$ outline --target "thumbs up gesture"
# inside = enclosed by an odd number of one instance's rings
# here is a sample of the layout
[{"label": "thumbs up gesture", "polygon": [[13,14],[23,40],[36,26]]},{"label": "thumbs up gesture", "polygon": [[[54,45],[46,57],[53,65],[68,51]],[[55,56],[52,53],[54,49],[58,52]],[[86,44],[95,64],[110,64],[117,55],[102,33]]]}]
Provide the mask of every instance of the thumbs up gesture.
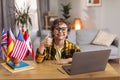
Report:
[{"label": "thumbs up gesture", "polygon": [[50,35],[48,34],[43,41],[44,43],[45,48],[46,47],[50,46],[51,42],[52,44],[52,39],[48,36]]},{"label": "thumbs up gesture", "polygon": [[39,48],[38,48],[40,53],[43,54],[44,48],[50,46],[52,42],[52,40],[49,36],[49,33],[45,38],[40,44]]},{"label": "thumbs up gesture", "polygon": [[47,47],[52,43],[52,39],[50,38],[49,33],[41,43],[42,46]]}]

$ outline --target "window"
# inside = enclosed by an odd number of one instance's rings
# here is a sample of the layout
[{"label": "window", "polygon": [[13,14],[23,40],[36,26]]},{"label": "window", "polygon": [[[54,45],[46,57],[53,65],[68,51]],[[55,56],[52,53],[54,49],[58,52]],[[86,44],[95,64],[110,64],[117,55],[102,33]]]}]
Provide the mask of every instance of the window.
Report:
[{"label": "window", "polygon": [[15,0],[15,4],[20,8],[22,9],[26,8],[26,6],[30,5],[30,14],[32,21],[32,25],[33,26],[29,27],[31,31],[33,31],[37,32],[38,30],[38,21],[37,8],[37,0]]}]

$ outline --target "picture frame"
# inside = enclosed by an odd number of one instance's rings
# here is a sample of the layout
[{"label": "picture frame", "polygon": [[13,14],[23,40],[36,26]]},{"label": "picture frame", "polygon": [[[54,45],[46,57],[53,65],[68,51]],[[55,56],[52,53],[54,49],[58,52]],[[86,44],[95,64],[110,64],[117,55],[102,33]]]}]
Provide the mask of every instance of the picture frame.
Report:
[{"label": "picture frame", "polygon": [[102,0],[87,0],[87,6],[101,6]]},{"label": "picture frame", "polygon": [[45,28],[46,30],[51,29],[51,27],[53,23],[54,20],[59,18],[59,16],[45,16]]}]

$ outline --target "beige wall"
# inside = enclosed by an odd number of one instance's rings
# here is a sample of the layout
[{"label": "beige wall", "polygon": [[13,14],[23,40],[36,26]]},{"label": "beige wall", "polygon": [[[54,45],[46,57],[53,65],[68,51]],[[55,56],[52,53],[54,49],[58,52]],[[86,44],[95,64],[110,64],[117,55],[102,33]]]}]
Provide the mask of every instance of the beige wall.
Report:
[{"label": "beige wall", "polygon": [[84,28],[88,28],[86,29],[91,28],[89,29],[94,28],[101,29],[108,28],[111,32],[116,33],[119,37],[120,31],[119,32],[120,28],[120,9],[119,9],[120,7],[119,2],[120,4],[120,0],[102,0],[102,4],[101,6],[97,6],[89,7],[86,5],[86,0],[58,0],[58,1],[60,4],[58,4],[59,7],[56,8],[59,8],[59,16],[61,16],[60,7],[60,5],[62,3],[66,3],[71,2],[72,4],[72,10],[70,12],[71,16],[70,21],[72,24],[73,19],[77,17],[81,18],[84,24]]}]

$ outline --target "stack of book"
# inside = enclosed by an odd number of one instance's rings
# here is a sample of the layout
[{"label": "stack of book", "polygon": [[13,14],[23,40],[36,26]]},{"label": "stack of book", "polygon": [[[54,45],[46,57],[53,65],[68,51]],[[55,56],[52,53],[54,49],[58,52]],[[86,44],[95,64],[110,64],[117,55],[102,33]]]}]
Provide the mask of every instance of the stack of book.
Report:
[{"label": "stack of book", "polygon": [[34,67],[23,61],[20,62],[19,66],[13,66],[15,65],[11,62],[13,61],[10,61],[6,63],[1,63],[2,66],[9,71],[13,73],[27,70],[33,69]]}]

